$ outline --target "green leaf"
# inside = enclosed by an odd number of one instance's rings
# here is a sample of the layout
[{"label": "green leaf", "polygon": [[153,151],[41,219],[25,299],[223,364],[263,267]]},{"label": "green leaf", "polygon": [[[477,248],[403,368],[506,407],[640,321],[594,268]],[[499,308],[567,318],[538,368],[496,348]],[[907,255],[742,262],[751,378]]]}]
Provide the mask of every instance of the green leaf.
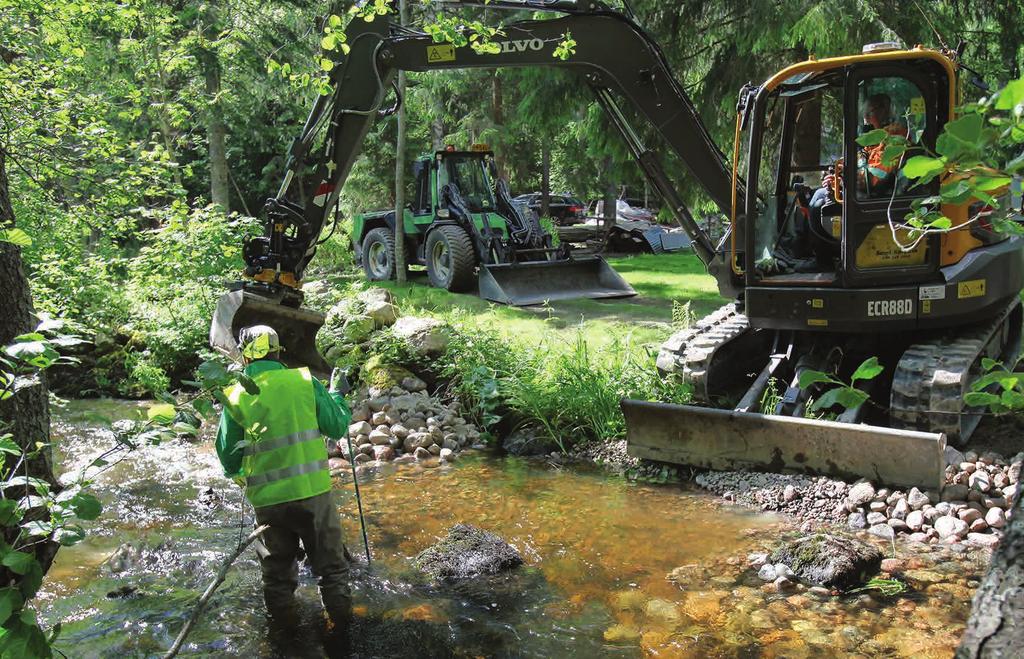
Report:
[{"label": "green leaf", "polygon": [[873,356],[865,360],[856,370],[851,377],[851,383],[855,383],[859,380],[872,380],[884,371],[884,366],[880,365],[877,357]]},{"label": "green leaf", "polygon": [[327,51],[331,51],[335,49],[336,45],[336,37],[332,34],[326,34],[321,40],[321,47]]},{"label": "green leaf", "polygon": [[869,399],[869,395],[865,391],[851,387],[845,386],[831,389],[815,401],[811,408],[813,412],[829,408],[836,405],[848,410],[857,408]]},{"label": "green leaf", "polygon": [[78,525],[70,525],[57,529],[54,534],[54,540],[63,546],[72,546],[84,540],[86,535],[84,529]]},{"label": "green leaf", "polygon": [[1001,362],[988,357],[982,357],[982,366],[985,371],[990,371],[997,367],[1002,365]]},{"label": "green leaf", "polygon": [[333,61],[327,58],[321,58],[319,63],[322,71],[326,72],[330,72],[335,66]]},{"label": "green leaf", "polygon": [[992,393],[974,391],[976,392],[969,392],[964,395],[964,403],[969,406],[978,407],[986,407],[991,405],[1000,403],[1000,397]]},{"label": "green leaf", "polygon": [[1012,180],[1010,177],[1001,176],[991,177],[977,176],[973,181],[976,188],[988,192],[994,191],[1009,185]]},{"label": "green leaf", "polygon": [[883,128],[875,129],[860,136],[856,139],[857,144],[864,147],[874,146],[883,142],[889,135],[888,131]]},{"label": "green leaf", "polygon": [[38,561],[33,561],[29,568],[22,576],[21,580],[17,586],[23,598],[27,600],[34,597],[42,583],[43,577],[42,569]]},{"label": "green leaf", "polygon": [[2,565],[6,566],[13,572],[17,574],[22,575],[28,572],[32,564],[38,564],[33,554],[19,551],[11,551],[4,556],[2,560]]},{"label": "green leaf", "polygon": [[1024,103],[1024,78],[1009,82],[998,94],[995,105],[996,110],[1012,110],[1017,106]]},{"label": "green leaf", "polygon": [[21,511],[19,510],[16,502],[10,499],[2,499],[0,502],[0,525],[8,526],[18,519],[20,519]]},{"label": "green leaf", "polygon": [[256,382],[251,377],[241,372],[238,376],[238,381],[246,392],[251,395],[257,395],[260,393],[260,389]]},{"label": "green leaf", "polygon": [[915,179],[925,177],[933,177],[941,172],[945,169],[946,163],[944,159],[940,158],[933,158],[926,156],[917,155],[908,159],[902,169],[902,173],[908,178]]},{"label": "green leaf", "polygon": [[947,230],[952,228],[952,221],[950,218],[944,217],[939,217],[931,221],[927,224],[927,228],[943,230]]},{"label": "green leaf", "polygon": [[341,27],[342,23],[342,19],[337,15],[333,14],[328,17],[328,23],[330,27],[335,28]]},{"label": "green leaf", "polygon": [[23,451],[21,447],[16,444],[11,437],[11,435],[5,435],[0,438],[0,453],[5,453],[15,455],[21,455]]},{"label": "green leaf", "polygon": [[962,204],[969,200],[972,196],[972,188],[966,180],[958,180],[953,182],[942,185],[940,189],[940,195],[945,203],[954,204]]},{"label": "green leaf", "polygon": [[982,146],[982,142],[984,123],[982,115],[975,113],[970,113],[946,124],[944,132],[954,138],[968,145],[978,147]]},{"label": "green leaf", "polygon": [[167,423],[173,420],[176,412],[174,405],[166,403],[159,403],[150,406],[147,412],[148,419],[159,423]]},{"label": "green leaf", "polygon": [[87,493],[80,493],[71,499],[70,504],[78,517],[84,520],[94,520],[102,513],[102,505],[98,498],[91,494]]},{"label": "green leaf", "polygon": [[1000,397],[1000,403],[1009,409],[1014,410],[1024,409],[1024,393],[1010,389],[1008,389],[1003,391]]},{"label": "green leaf", "polygon": [[7,242],[22,247],[28,247],[32,245],[32,239],[26,232],[18,228],[11,228],[7,229],[0,229],[0,242]]},{"label": "green leaf", "polygon": [[798,387],[803,390],[817,383],[830,383],[834,382],[833,378],[822,372],[808,369],[801,372],[798,382]]},{"label": "green leaf", "polygon": [[6,623],[13,613],[22,607],[23,603],[23,599],[20,593],[15,588],[9,587],[0,589],[0,624]]}]

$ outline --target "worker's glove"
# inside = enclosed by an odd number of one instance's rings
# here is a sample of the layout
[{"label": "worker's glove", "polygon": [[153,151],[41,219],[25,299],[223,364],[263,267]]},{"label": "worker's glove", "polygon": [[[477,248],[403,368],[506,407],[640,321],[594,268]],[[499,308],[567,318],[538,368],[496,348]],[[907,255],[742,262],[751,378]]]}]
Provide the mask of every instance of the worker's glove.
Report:
[{"label": "worker's glove", "polygon": [[346,369],[337,367],[332,370],[330,378],[329,391],[333,393],[347,394],[351,390],[351,386],[348,380]]}]

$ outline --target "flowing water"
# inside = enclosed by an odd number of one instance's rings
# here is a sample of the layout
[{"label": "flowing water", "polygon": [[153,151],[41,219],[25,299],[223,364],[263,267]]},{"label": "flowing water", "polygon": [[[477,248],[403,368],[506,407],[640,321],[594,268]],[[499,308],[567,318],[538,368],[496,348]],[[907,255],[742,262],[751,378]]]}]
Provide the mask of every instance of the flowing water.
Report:
[{"label": "flowing water", "polygon": [[[466,454],[452,466],[387,466],[359,478],[374,564],[366,569],[350,478],[337,480],[337,498],[350,550],[357,556],[353,580],[356,613],[365,634],[381,634],[370,645],[386,655],[663,657],[950,656],[966,619],[980,569],[935,550],[919,554],[896,548],[912,567],[914,590],[890,600],[866,594],[819,598],[808,592],[766,593],[745,559],[750,552],[763,550],[793,528],[788,521],[724,505],[704,493],[683,487],[634,484],[593,470],[560,467],[520,459]],[[44,584],[40,606],[47,622],[65,621],[59,648],[69,656],[158,656],[167,649],[223,558],[251,528],[251,516],[233,483],[223,478],[209,440],[201,442],[176,441],[138,451],[100,476],[94,489],[106,507],[100,519],[87,524],[88,540],[61,551]],[[263,615],[260,578],[252,549],[236,562],[186,646],[183,656],[320,656],[317,595],[307,571],[299,591],[305,622],[285,644],[271,639]],[[452,588],[425,584],[412,567],[410,559],[460,521],[494,531],[519,549],[527,564],[511,577]],[[56,414],[54,437],[62,470],[78,469],[111,443],[111,435],[95,422],[96,413],[119,419],[141,412],[138,404],[116,401],[74,401]]]}]

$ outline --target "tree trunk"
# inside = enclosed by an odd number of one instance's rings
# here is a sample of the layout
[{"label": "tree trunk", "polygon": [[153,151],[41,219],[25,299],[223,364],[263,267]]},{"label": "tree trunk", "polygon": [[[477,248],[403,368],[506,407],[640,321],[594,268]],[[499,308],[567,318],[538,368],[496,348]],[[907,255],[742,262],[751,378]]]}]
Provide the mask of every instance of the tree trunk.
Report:
[{"label": "tree trunk", "polygon": [[[22,379],[15,394],[0,403],[0,434],[11,433],[14,441],[27,452],[34,451],[38,441],[48,445],[33,456],[25,460],[18,472],[47,481],[56,492],[60,489],[52,470],[52,454],[49,446],[49,424],[48,396],[45,377],[40,373],[33,377]],[[0,314],[0,347],[6,346],[18,335],[32,331],[36,324],[28,282],[23,272],[20,248],[7,242],[0,242],[0,288],[5,300],[4,313]],[[0,144],[0,227],[14,226],[14,216],[10,200],[4,147]],[[51,564],[59,546],[56,542],[43,542],[34,546],[35,554],[45,572]],[[35,492],[26,485],[10,488],[4,492],[4,496],[20,498]],[[13,544],[20,529],[16,526],[6,528],[4,540],[9,544]],[[0,581],[5,584],[18,577],[4,567],[0,571]],[[26,520],[42,518],[47,513],[36,507],[26,514]]]},{"label": "tree trunk", "polygon": [[[503,108],[503,92],[501,80],[496,70],[492,75],[492,120],[499,136],[502,132],[504,123]],[[498,176],[502,178],[506,178],[506,159],[500,144],[497,144],[495,154],[495,164]]]},{"label": "tree trunk", "polygon": [[208,152],[210,184],[210,198],[212,203],[220,205],[224,211],[230,211],[230,182],[228,164],[226,156],[226,135],[227,131],[219,101],[221,90],[221,69],[216,50],[202,49],[198,54],[198,59],[204,74],[207,95],[209,100],[206,113],[208,140]]},{"label": "tree trunk", "polygon": [[[407,277],[404,224],[405,198],[405,182],[406,118],[405,104],[401,103],[397,113],[396,163],[395,174],[395,265],[396,279],[398,283],[405,284]],[[397,84],[399,97],[406,98],[406,76],[405,71],[399,71]],[[399,5],[400,18],[401,24],[405,25],[408,21],[406,0],[400,0]]]},{"label": "tree trunk", "polygon": [[550,148],[549,144],[546,140],[542,142],[542,170],[541,193],[541,217],[548,217],[550,213]]},{"label": "tree trunk", "polygon": [[1022,503],[1024,496],[1018,494],[1011,521],[999,547],[993,555],[989,570],[974,596],[972,611],[956,655],[960,659],[988,657],[1008,657],[1019,656],[1024,644],[1024,507]]}]

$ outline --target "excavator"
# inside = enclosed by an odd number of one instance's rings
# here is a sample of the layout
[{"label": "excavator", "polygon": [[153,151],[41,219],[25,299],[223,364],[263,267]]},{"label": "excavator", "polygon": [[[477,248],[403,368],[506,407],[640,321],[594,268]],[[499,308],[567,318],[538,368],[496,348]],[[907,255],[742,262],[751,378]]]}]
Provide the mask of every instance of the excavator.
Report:
[{"label": "excavator", "polygon": [[[232,351],[236,328],[253,320],[307,327],[281,338],[294,361],[319,362],[312,338],[318,318],[301,308],[301,279],[369,128],[402,99],[385,106],[397,72],[518,66],[554,66],[578,73],[648,179],[692,241],[691,246],[730,303],[665,343],[658,358],[659,369],[687,381],[694,391],[690,406],[623,399],[628,453],[641,458],[713,469],[764,469],[867,478],[893,485],[941,487],[946,444],[967,441],[981,414],[962,401],[985,356],[1011,363],[1018,357],[1022,314],[1018,295],[1024,283],[1024,238],[996,233],[973,218],[978,201],[940,207],[955,226],[914,241],[895,225],[917,203],[932,203],[940,181],[914,186],[896,165],[887,172],[856,139],[870,127],[906,137],[910,155],[934,147],[943,125],[955,117],[960,85],[959,53],[890,43],[870,44],[860,54],[799,62],[739,91],[731,159],[717,146],[661,50],[624,3],[617,9],[599,0],[474,0],[449,4],[554,13],[557,17],[515,21],[501,27],[496,53],[436,42],[428,34],[379,17],[370,23],[355,19],[347,26],[347,53],[331,53],[333,94],[319,97],[291,151],[281,190],[267,205],[266,234],[245,243],[246,280],[221,300],[211,331],[211,342]],[[828,382],[800,389],[800,373],[810,370],[835,374],[834,381],[848,381],[866,357],[876,357],[884,369],[878,377],[856,380],[870,402],[847,410],[829,409],[834,419],[814,418],[811,402],[836,385]],[[665,151],[673,153],[704,192],[730,219],[730,231],[716,244],[696,223],[661,158]],[[554,54],[569,34],[576,44],[571,53]],[[764,403],[772,386],[783,388],[768,410]],[[638,117],[652,128],[641,135],[629,120]]]}]

